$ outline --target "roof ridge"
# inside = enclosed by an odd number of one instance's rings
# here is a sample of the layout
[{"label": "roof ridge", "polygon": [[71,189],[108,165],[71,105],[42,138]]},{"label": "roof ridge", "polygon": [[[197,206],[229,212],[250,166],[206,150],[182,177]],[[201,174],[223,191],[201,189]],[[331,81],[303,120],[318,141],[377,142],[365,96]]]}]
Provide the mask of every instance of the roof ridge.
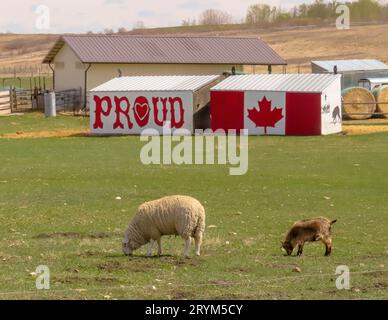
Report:
[{"label": "roof ridge", "polygon": [[195,38],[204,39],[209,38],[214,39],[212,38],[221,39],[219,38],[228,39],[257,39],[262,40],[260,37],[256,36],[242,36],[244,37],[238,36],[202,36],[194,35],[196,36],[186,35],[165,35],[161,34],[155,35],[142,35],[120,34],[114,34],[110,35],[104,34],[65,34],[61,35],[62,38],[71,37],[84,37],[107,38],[191,38],[191,39]]},{"label": "roof ridge", "polygon": [[[213,82],[220,78],[220,75],[168,75],[164,76],[140,76],[118,77],[112,79],[90,90],[91,92],[124,91],[194,91],[201,87]],[[139,81],[138,77],[144,78]]]},{"label": "roof ridge", "polygon": [[181,75],[176,75],[173,74],[169,75],[133,75],[117,77],[113,78],[114,79],[133,78],[137,78],[141,77],[148,78],[158,78],[162,77],[171,78],[173,77],[178,78],[187,78],[194,77],[198,78],[203,77],[219,77],[220,75],[213,74],[205,75],[197,75],[193,74]]},{"label": "roof ridge", "polygon": [[312,62],[325,62],[342,61],[366,61],[370,60],[382,62],[381,60],[374,58],[363,58],[357,59],[358,58],[354,59],[337,59],[321,60],[312,60]]},{"label": "roof ridge", "polygon": [[[252,75],[252,77],[247,76],[239,81],[236,81],[238,76],[231,76],[221,82],[211,89],[213,91],[266,91],[277,92],[281,91],[298,92],[322,92],[336,81],[340,79],[341,75],[325,74],[314,74],[308,73],[302,74],[295,73],[291,74],[260,74]],[[315,79],[318,81],[311,81],[311,79]]]},{"label": "roof ridge", "polygon": [[51,63],[61,48],[66,44],[70,47],[82,63],[130,63],[139,64],[143,63],[182,64],[196,64],[269,65],[285,65],[286,61],[279,56],[276,52],[261,39],[257,37],[213,36],[171,36],[159,35],[155,36],[129,35],[109,35],[65,34],[60,37],[45,58],[43,63]]}]

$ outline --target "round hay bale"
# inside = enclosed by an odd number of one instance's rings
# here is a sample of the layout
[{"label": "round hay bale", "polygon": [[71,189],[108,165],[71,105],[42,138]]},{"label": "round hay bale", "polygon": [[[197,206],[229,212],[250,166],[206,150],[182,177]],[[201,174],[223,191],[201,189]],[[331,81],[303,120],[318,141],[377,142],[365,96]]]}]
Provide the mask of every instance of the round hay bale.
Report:
[{"label": "round hay bale", "polygon": [[[384,113],[388,113],[388,86],[381,86],[381,87],[374,89],[373,92],[374,95],[377,103],[377,112]],[[388,114],[386,114],[382,116],[388,119]]]},{"label": "round hay bale", "polygon": [[[352,87],[346,89],[342,91],[343,103],[343,108],[344,118],[356,120],[360,120],[367,119],[371,118],[376,109],[376,103],[374,95],[368,90],[364,88],[360,87]],[[362,113],[357,115],[353,113]]]}]

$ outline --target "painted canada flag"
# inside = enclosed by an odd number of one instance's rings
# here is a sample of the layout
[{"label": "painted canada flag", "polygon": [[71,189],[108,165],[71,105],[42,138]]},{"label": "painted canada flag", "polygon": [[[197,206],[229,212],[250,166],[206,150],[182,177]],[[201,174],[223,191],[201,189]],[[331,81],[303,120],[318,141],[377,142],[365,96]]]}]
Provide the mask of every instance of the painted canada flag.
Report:
[{"label": "painted canada flag", "polygon": [[247,129],[251,135],[285,135],[285,121],[286,117],[285,98],[285,93],[274,93],[270,94],[265,92],[256,93],[250,92],[245,95],[245,129]]},{"label": "painted canada flag", "polygon": [[211,94],[212,108],[211,106],[212,122],[212,129],[215,130],[219,129],[228,130],[232,129],[237,130],[247,129],[250,135],[321,135],[321,93],[304,93],[265,91],[212,91]]}]

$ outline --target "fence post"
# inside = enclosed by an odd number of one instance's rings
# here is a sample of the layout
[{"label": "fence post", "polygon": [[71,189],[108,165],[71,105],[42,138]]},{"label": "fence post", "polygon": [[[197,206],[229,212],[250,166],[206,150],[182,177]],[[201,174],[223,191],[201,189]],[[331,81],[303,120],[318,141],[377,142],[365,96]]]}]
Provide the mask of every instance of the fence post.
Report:
[{"label": "fence post", "polygon": [[12,85],[9,90],[10,107],[11,113],[13,113],[13,98]]},{"label": "fence post", "polygon": [[17,98],[16,89],[14,86],[12,89],[13,103],[13,105],[16,110],[18,109],[18,102]]}]

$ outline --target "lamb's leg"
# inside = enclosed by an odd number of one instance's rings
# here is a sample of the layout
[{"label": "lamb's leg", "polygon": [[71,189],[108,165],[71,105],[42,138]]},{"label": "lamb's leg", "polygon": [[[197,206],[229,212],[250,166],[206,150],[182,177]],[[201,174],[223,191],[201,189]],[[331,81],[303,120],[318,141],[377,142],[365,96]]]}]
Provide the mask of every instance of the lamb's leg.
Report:
[{"label": "lamb's leg", "polygon": [[298,248],[298,252],[297,255],[300,256],[304,253],[303,252],[304,244],[299,244]]},{"label": "lamb's leg", "polygon": [[148,245],[147,253],[147,257],[151,257],[152,255],[152,251],[154,243],[154,240],[151,239]]},{"label": "lamb's leg", "polygon": [[325,254],[325,256],[330,256],[332,251],[332,242],[331,238],[325,238],[323,239],[322,240],[322,241],[325,245],[326,249]]},{"label": "lamb's leg", "polygon": [[184,255],[185,258],[189,258],[189,252],[191,240],[190,237],[187,239],[185,239]]},{"label": "lamb's leg", "polygon": [[158,247],[158,256],[161,256],[162,254],[162,252],[161,239],[160,237],[157,241]]},{"label": "lamb's leg", "polygon": [[202,241],[202,236],[203,238],[202,232],[200,232],[196,234],[195,239],[195,245],[196,255],[199,256],[200,256],[201,247]]}]

